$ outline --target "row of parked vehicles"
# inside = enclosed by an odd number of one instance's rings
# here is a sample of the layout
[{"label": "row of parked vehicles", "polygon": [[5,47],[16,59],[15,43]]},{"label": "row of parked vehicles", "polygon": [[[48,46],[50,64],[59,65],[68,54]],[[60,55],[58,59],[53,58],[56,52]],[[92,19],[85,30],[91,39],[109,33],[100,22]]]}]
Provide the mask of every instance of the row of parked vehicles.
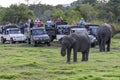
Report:
[{"label": "row of parked vehicles", "polygon": [[52,27],[46,27],[48,26],[42,27],[37,27],[29,28],[29,27],[25,29],[25,30],[24,34],[21,33],[17,26],[11,25],[6,26],[2,27],[1,32],[2,33],[1,36],[1,43],[3,44],[7,42],[9,42],[11,44],[18,42],[27,42],[28,44],[32,44],[33,46],[37,46],[39,44],[48,44],[46,45],[50,46],[50,42],[54,40],[55,39],[59,40],[59,38],[60,40],[63,36],[68,35],[74,32],[82,32],[89,35],[91,43],[91,46],[94,47],[95,47],[95,46],[97,42],[96,35],[97,29],[99,25],[93,24],[87,24],[83,26],[85,27],[81,27],[81,25],[69,25],[65,22],[60,22],[58,23],[57,23],[53,25],[50,26]]},{"label": "row of parked vehicles", "polygon": [[46,30],[48,34],[50,37],[51,41],[53,41],[55,39],[59,40],[59,38],[60,40],[63,36],[68,35],[75,32],[79,33],[80,32],[87,34],[88,34],[89,37],[91,42],[91,47],[95,47],[96,45],[97,43],[98,45],[97,41],[97,37],[96,39],[97,35],[97,31],[99,27],[99,25],[90,23],[86,23],[85,25],[76,24],[78,25],[67,25],[67,23],[65,22],[58,22],[60,23],[56,23],[53,27],[46,27]]},{"label": "row of parked vehicles", "polygon": [[45,29],[46,28],[40,27],[42,28],[32,27],[34,28],[29,28],[24,32],[26,33],[22,34],[18,27],[13,25],[7,25],[9,26],[4,26],[1,32],[2,32],[1,37],[1,43],[3,44],[7,42],[9,42],[11,44],[18,42],[27,42],[28,44],[32,44],[33,46],[37,46],[39,44],[48,44],[46,45],[50,46],[50,39]]}]

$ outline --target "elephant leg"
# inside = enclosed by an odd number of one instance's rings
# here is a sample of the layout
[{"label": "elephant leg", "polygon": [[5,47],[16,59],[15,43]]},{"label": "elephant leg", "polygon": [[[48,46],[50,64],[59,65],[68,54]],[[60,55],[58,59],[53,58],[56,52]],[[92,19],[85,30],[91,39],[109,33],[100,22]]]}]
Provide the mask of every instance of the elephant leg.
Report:
[{"label": "elephant leg", "polygon": [[101,44],[101,52],[105,51],[105,41],[106,40],[102,39]]},{"label": "elephant leg", "polygon": [[107,51],[110,51],[110,47],[111,39],[109,39],[107,43]]},{"label": "elephant leg", "polygon": [[102,51],[105,51],[105,46],[106,42],[104,40],[103,42],[103,46],[102,44],[103,48],[102,46]]},{"label": "elephant leg", "polygon": [[99,47],[99,51],[102,52],[102,43],[100,43]]},{"label": "elephant leg", "polygon": [[74,51],[73,54],[73,58],[74,62],[77,62],[77,52],[74,48],[73,50]]},{"label": "elephant leg", "polygon": [[84,52],[82,52],[82,60],[80,61],[86,61],[86,53]]},{"label": "elephant leg", "polygon": [[99,47],[99,51],[102,52],[102,44],[101,40],[98,41]]},{"label": "elephant leg", "polygon": [[71,54],[71,49],[67,49],[67,62],[70,62]]},{"label": "elephant leg", "polygon": [[85,53],[86,57],[85,55],[85,61],[88,61],[89,52],[87,52]]}]

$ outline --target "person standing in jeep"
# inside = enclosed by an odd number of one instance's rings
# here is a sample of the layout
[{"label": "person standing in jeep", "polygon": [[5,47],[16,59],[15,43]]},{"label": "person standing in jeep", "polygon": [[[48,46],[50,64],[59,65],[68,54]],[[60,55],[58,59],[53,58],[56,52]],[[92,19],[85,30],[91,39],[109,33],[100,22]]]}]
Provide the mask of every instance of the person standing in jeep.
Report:
[{"label": "person standing in jeep", "polygon": [[30,23],[30,28],[33,28],[34,24],[34,21],[32,19]]},{"label": "person standing in jeep", "polygon": [[21,20],[18,25],[18,27],[20,30],[23,35],[24,33],[24,24]]}]

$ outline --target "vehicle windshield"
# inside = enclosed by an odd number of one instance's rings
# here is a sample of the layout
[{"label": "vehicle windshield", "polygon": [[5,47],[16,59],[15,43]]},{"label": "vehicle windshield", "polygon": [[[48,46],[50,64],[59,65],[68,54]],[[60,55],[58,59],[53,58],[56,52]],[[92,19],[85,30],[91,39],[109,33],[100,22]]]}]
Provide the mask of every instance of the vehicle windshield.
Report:
[{"label": "vehicle windshield", "polygon": [[90,28],[90,30],[91,34],[95,34],[96,36],[98,28],[96,27],[93,28]]},{"label": "vehicle windshield", "polygon": [[94,34],[97,33],[97,28],[93,28],[92,31]]},{"label": "vehicle windshield", "polygon": [[20,31],[18,30],[9,30],[9,34],[20,34]]},{"label": "vehicle windshield", "polygon": [[35,29],[33,30],[32,31],[32,35],[39,35],[46,34],[46,33],[45,29]]}]

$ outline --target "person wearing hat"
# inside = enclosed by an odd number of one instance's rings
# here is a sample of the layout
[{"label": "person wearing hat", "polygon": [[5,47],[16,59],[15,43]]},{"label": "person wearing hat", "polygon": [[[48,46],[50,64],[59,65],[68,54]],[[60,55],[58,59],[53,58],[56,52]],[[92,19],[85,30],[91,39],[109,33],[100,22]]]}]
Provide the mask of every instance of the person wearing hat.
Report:
[{"label": "person wearing hat", "polygon": [[82,18],[81,17],[80,24],[80,25],[84,25],[85,24],[85,20]]}]

